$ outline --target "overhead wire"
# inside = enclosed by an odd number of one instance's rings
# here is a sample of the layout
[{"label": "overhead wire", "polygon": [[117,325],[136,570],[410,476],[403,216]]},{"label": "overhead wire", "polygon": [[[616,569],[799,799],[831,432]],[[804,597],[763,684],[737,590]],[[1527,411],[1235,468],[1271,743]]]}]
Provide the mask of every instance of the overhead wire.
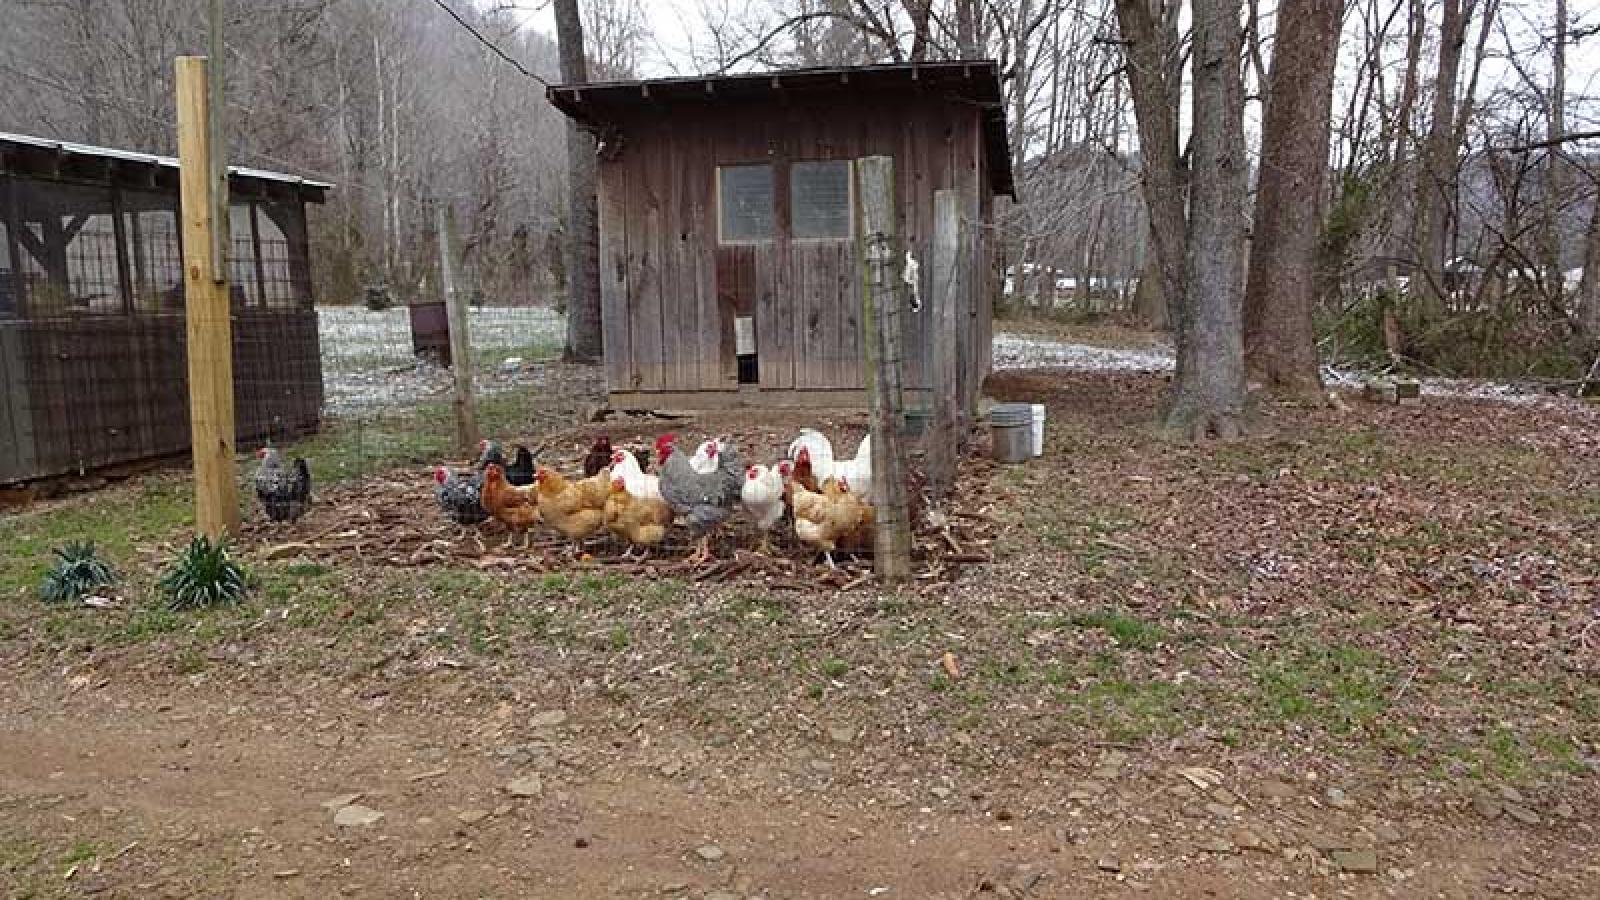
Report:
[{"label": "overhead wire", "polygon": [[434,4],[444,11],[459,25],[467,31],[480,43],[501,59],[508,63],[524,76],[547,88],[551,87],[550,82],[531,71],[492,42],[459,14],[444,0],[431,0]]}]

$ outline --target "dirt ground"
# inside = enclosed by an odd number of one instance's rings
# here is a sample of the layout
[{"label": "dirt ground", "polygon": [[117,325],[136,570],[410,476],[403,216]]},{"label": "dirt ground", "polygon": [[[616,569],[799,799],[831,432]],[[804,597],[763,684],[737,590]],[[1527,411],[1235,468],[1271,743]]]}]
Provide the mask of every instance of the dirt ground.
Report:
[{"label": "dirt ground", "polygon": [[[925,578],[898,594],[831,577],[798,557],[780,574],[756,566],[707,581],[676,571],[452,553],[415,559],[431,534],[375,549],[263,557],[282,535],[254,534],[245,551],[259,584],[247,605],[180,618],[140,600],[182,528],[157,512],[184,499],[162,476],[0,520],[0,536],[30,560],[77,523],[136,522],[111,547],[127,577],[119,609],[46,609],[12,576],[0,601],[0,882],[7,897],[987,898],[1600,897],[1596,836],[1600,547],[1600,428],[1593,408],[1439,400],[1421,408],[1263,409],[1261,435],[1224,448],[1171,446],[1150,431],[1161,379],[1038,372],[996,378],[995,396],[1048,402],[1052,426],[1046,458],[1011,470],[973,464],[964,487],[991,526],[963,535],[994,561]],[[388,519],[350,508],[350,532],[381,533]],[[361,482],[337,489],[356,505]]]}]

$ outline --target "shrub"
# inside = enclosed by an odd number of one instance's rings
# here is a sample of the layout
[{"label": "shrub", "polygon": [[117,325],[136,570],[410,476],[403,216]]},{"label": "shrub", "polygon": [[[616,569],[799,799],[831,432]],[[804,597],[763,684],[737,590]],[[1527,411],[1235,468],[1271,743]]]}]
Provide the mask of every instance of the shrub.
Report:
[{"label": "shrub", "polygon": [[116,577],[110,565],[98,557],[93,541],[73,541],[55,551],[56,561],[39,586],[40,597],[47,602],[78,602],[95,590],[115,583]]},{"label": "shrub", "polygon": [[225,541],[212,542],[204,536],[195,537],[157,584],[173,610],[192,609],[241,601],[248,588],[246,572],[229,555]]}]

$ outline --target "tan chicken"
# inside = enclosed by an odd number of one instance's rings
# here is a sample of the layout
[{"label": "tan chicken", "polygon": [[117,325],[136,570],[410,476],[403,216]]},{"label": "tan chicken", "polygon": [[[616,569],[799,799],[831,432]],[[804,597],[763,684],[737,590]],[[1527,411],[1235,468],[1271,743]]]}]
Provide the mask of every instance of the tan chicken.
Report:
[{"label": "tan chicken", "polygon": [[572,542],[579,543],[595,534],[605,525],[605,506],[610,490],[610,473],[608,468],[592,477],[570,482],[553,469],[538,467],[535,478],[542,520]]},{"label": "tan chicken", "polygon": [[803,542],[822,552],[830,568],[836,568],[832,556],[834,550],[849,547],[864,531],[870,531],[864,524],[871,522],[872,508],[835,479],[829,479],[823,483],[821,492],[814,492],[795,481],[790,482],[791,503],[794,514],[796,536]]},{"label": "tan chicken", "polygon": [[504,470],[500,465],[492,463],[485,467],[483,485],[481,491],[481,505],[489,515],[505,524],[510,531],[506,543],[509,547],[513,541],[519,539],[524,547],[528,546],[528,530],[541,520],[540,500],[535,488],[514,486],[507,481]]},{"label": "tan chicken", "polygon": [[604,508],[606,526],[611,533],[630,544],[624,556],[631,559],[635,547],[643,548],[643,552],[647,557],[650,547],[660,544],[665,538],[674,517],[671,507],[662,499],[635,496],[628,490],[627,481],[621,476],[611,479],[609,495]]}]

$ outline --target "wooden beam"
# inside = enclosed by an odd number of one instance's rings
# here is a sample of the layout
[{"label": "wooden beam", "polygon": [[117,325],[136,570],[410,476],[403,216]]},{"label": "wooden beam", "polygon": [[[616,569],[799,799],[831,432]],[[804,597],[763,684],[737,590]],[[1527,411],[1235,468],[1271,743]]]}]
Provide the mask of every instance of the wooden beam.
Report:
[{"label": "wooden beam", "polygon": [[195,484],[197,532],[216,541],[238,533],[240,515],[235,463],[235,421],[230,299],[224,261],[214,258],[215,231],[228,225],[216,220],[213,192],[217,185],[212,176],[206,57],[180,57],[176,60],[178,129],[183,242],[191,435]]},{"label": "wooden beam", "polygon": [[876,511],[874,566],[876,574],[888,582],[904,581],[910,574],[910,529],[900,437],[903,428],[902,347],[899,282],[895,268],[898,257],[895,232],[896,214],[893,161],[890,156],[870,156],[855,161],[859,210],[858,264],[862,281],[862,329],[864,333],[865,377],[871,402],[873,501]]},{"label": "wooden beam", "polygon": [[926,441],[930,489],[935,502],[942,503],[950,496],[953,487],[960,434],[957,418],[958,390],[957,365],[958,306],[962,305],[961,291],[966,283],[961,271],[964,258],[960,241],[961,196],[955,189],[935,191],[931,270],[931,289],[932,369],[931,373],[932,413]]},{"label": "wooden beam", "polygon": [[447,312],[453,381],[453,407],[458,445],[462,453],[470,456],[475,452],[480,439],[474,404],[471,350],[466,297],[455,288],[452,252],[454,229],[453,211],[448,204],[440,204],[437,211],[437,225],[440,256],[440,280]]}]

